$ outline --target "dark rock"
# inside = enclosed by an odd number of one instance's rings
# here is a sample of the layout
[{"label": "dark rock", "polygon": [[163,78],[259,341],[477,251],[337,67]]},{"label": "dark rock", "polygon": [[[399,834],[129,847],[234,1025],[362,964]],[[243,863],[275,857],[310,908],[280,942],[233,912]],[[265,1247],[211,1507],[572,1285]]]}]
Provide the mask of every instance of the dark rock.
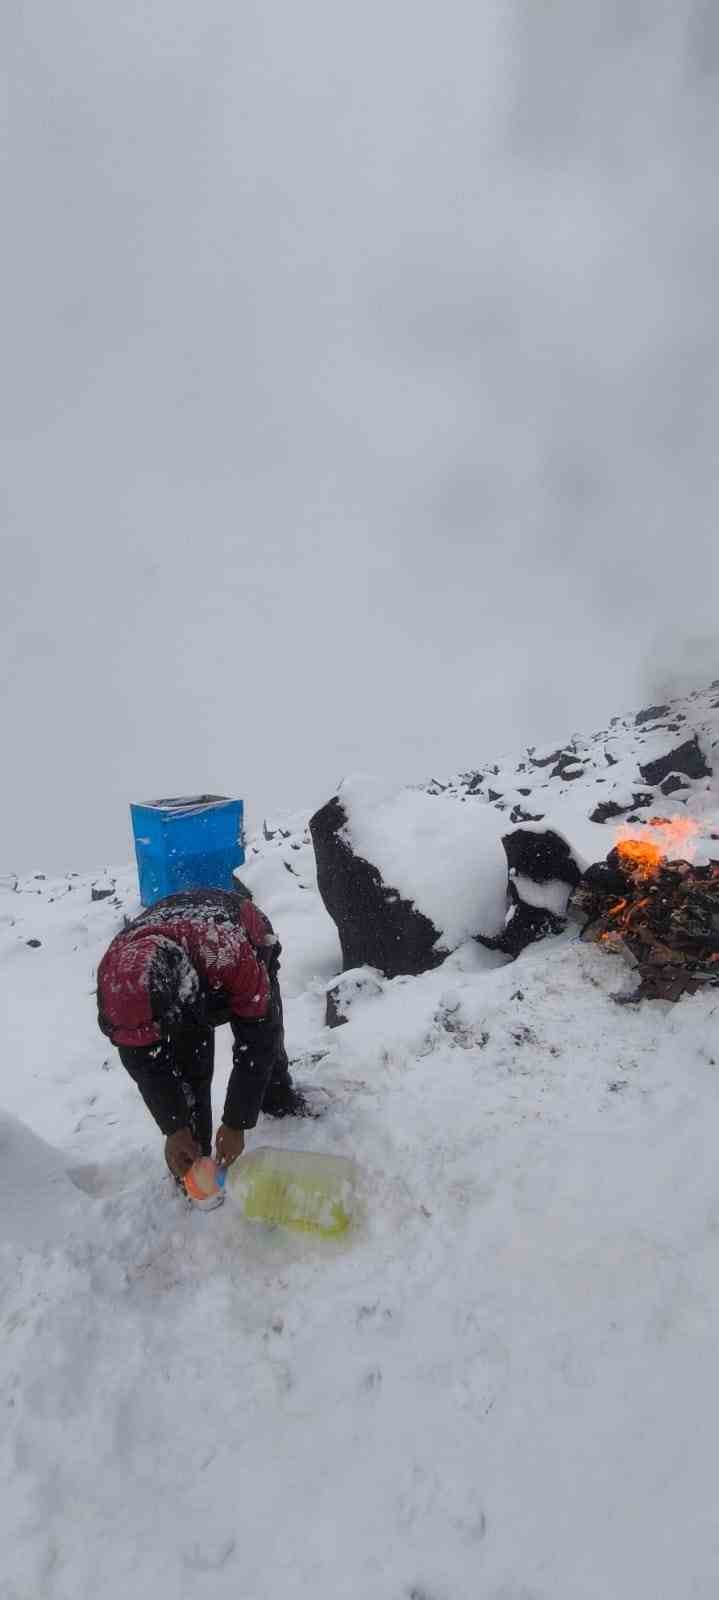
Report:
[{"label": "dark rock", "polygon": [[350,1019],[352,1005],[360,995],[381,995],[382,987],[379,974],[375,971],[364,969],[354,973],[347,972],[328,988],[326,995],[326,1009],[325,1018],[326,1026],[333,1028],[346,1024]]},{"label": "dark rock", "polygon": [[612,766],[618,764],[617,758],[616,758],[609,752],[605,748],[605,760],[608,765]]},{"label": "dark rock", "polygon": [[545,908],[532,907],[521,901],[515,885],[510,881],[509,887],[510,909],[506,925],[502,934],[494,939],[478,935],[477,942],[507,955],[514,960],[530,945],[545,937],[562,932],[566,925],[565,920]]},{"label": "dark rock", "polygon": [[[558,879],[573,889],[580,880],[581,873],[568,844],[552,830],[534,831],[518,829],[502,837],[510,873],[528,877],[538,885]],[[508,891],[510,906],[505,927],[501,935],[495,938],[479,937],[478,942],[515,959],[527,946],[545,937],[563,932],[567,920],[547,908],[532,906],[522,900],[515,881],[510,875]]]},{"label": "dark rock", "polygon": [[557,879],[573,887],[580,881],[580,870],[566,841],[550,829],[540,831],[518,829],[503,836],[503,843],[510,870],[527,877],[537,884]]},{"label": "dark rock", "polygon": [[645,792],[633,793],[632,801],[623,806],[614,801],[600,802],[591,814],[590,820],[602,824],[611,819],[620,816],[626,816],[630,809],[642,809],[654,804],[654,796]]},{"label": "dark rock", "polygon": [[664,781],[661,785],[661,791],[663,795],[668,796],[680,790],[685,790],[688,786],[679,775],[672,773]]},{"label": "dark rock", "polygon": [[91,888],[91,902],[98,902],[112,897],[115,892],[115,885],[108,887],[101,887],[93,885]]},{"label": "dark rock", "polygon": [[691,739],[686,741],[665,756],[640,767],[640,773],[645,783],[655,786],[660,785],[671,773],[679,773],[693,780],[711,776],[713,771],[707,764],[696,735]]},{"label": "dark rock", "polygon": [[628,808],[620,805],[613,801],[609,801],[599,803],[590,815],[590,820],[596,823],[603,824],[612,819],[624,815]]},{"label": "dark rock", "polygon": [[503,796],[501,793],[489,788],[487,792],[489,801],[492,802],[496,802],[502,800]]},{"label": "dark rock", "polygon": [[537,758],[531,755],[531,765],[536,768],[544,768],[558,762],[562,754],[561,750],[557,749],[548,756],[541,758]]},{"label": "dark rock", "polygon": [[349,1021],[348,1017],[341,1012],[339,1008],[339,994],[336,988],[327,989],[326,996],[325,1025],[332,1029],[344,1025]]},{"label": "dark rock", "polygon": [[38,939],[34,938],[30,938],[25,941],[28,946],[33,949],[40,948],[42,942]]},{"label": "dark rock", "polygon": [[533,814],[526,812],[518,803],[513,809],[510,815],[510,821],[514,824],[521,822],[530,822],[543,820],[543,814]]},{"label": "dark rock", "polygon": [[660,704],[662,705],[651,706],[639,711],[635,717],[635,724],[639,725],[658,718],[667,714],[670,710],[669,704]]},{"label": "dark rock", "polygon": [[342,951],[344,970],[367,966],[376,968],[390,978],[403,974],[416,975],[439,965],[447,953],[436,948],[439,933],[432,922],[409,901],[403,900],[392,886],[385,884],[378,869],[354,853],[341,834],[347,819],[342,803],[336,795],[312,817],[309,825],[316,858],[319,891],[327,911],[337,925]]},{"label": "dark rock", "polygon": [[583,764],[576,755],[576,752],[561,752],[555,766],[550,773],[550,777],[574,776],[576,777],[581,776],[581,770],[571,774],[569,769],[580,768],[583,770]]},{"label": "dark rock", "polygon": [[601,802],[597,805],[590,816],[590,820],[601,824],[619,816],[626,816],[630,809],[642,809],[651,806],[656,802],[653,794],[639,791],[633,794],[632,799],[623,805],[613,801]]}]

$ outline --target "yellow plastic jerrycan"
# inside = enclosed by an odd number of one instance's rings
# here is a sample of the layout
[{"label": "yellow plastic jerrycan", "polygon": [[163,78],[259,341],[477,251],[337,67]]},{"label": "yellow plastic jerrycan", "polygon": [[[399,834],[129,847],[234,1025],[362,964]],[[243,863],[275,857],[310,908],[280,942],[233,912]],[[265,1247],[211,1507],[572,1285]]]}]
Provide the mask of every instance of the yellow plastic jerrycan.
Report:
[{"label": "yellow plastic jerrycan", "polygon": [[227,1172],[227,1188],[232,1197],[241,1203],[245,1218],[336,1238],[346,1232],[357,1210],[359,1172],[355,1163],[348,1157],[261,1146],[239,1158]]}]

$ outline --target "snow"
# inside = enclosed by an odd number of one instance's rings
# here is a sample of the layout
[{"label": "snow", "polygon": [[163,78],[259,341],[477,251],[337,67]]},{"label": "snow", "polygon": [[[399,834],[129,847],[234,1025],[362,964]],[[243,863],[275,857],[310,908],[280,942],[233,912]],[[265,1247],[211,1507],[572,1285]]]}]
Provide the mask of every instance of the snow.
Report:
[{"label": "snow", "polygon": [[545,909],[562,918],[566,913],[570,892],[570,886],[560,880],[554,879],[539,883],[518,872],[514,872],[510,875],[521,901],[530,906]]},{"label": "snow", "polygon": [[[304,821],[252,844],[243,873],[282,939],[289,1052],[301,1082],[325,1086],[330,1108],[320,1121],[259,1125],[247,1143],[353,1157],[365,1192],[362,1220],[341,1242],[311,1239],[245,1222],[230,1200],[218,1212],[188,1211],[165,1172],[160,1138],[118,1057],[96,1029],[93,988],[96,963],[125,916],[138,910],[133,871],[113,871],[111,899],[91,900],[100,876],[10,879],[0,889],[4,1106],[0,1120],[0,1595],[2,1600],[713,1600],[719,1586],[719,1521],[714,1490],[719,1398],[715,1381],[719,1272],[719,994],[617,1007],[611,995],[633,985],[632,973],[612,955],[582,944],[573,931],[529,949],[511,966],[473,943],[461,944],[438,970],[391,981],[361,972],[346,976],[356,992],[345,1027],[324,1027],[325,987],[340,965],[334,929],[319,903]],[[553,780],[552,804],[568,835],[597,827],[606,851],[613,830],[585,823],[591,780],[567,784],[568,815]],[[719,820],[715,789],[691,790],[706,848]],[[228,1029],[219,1030],[215,1104],[219,1110],[229,1065]],[[504,828],[508,819],[481,800],[458,811],[484,813]]]},{"label": "snow", "polygon": [[382,781],[361,774],[345,779],[338,792],[347,816],[346,834],[354,852],[378,868],[385,884],[425,914],[439,931],[439,947],[450,951],[477,933],[496,936],[504,925],[507,885],[507,863],[500,838],[506,830],[497,814],[482,803],[459,804],[453,799],[416,789],[390,790]]}]

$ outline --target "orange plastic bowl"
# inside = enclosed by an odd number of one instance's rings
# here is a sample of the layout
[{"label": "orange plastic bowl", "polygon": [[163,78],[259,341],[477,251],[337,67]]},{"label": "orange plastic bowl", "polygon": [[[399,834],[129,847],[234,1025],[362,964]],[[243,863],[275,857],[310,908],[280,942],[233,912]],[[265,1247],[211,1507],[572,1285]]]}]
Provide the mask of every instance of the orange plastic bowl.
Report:
[{"label": "orange plastic bowl", "polygon": [[218,1205],[224,1197],[224,1175],[211,1157],[201,1157],[194,1163],[183,1180],[187,1195],[197,1204],[205,1204],[210,1201]]}]

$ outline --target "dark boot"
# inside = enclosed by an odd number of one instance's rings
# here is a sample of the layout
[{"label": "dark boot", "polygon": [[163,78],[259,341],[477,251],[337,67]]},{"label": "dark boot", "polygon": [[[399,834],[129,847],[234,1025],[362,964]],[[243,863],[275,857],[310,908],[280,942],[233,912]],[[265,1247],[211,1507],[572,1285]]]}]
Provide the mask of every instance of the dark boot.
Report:
[{"label": "dark boot", "polygon": [[263,1115],[279,1118],[287,1116],[316,1119],[320,1116],[325,1107],[314,1102],[299,1088],[294,1085],[288,1071],[283,1077],[273,1077],[268,1086],[262,1105]]}]

